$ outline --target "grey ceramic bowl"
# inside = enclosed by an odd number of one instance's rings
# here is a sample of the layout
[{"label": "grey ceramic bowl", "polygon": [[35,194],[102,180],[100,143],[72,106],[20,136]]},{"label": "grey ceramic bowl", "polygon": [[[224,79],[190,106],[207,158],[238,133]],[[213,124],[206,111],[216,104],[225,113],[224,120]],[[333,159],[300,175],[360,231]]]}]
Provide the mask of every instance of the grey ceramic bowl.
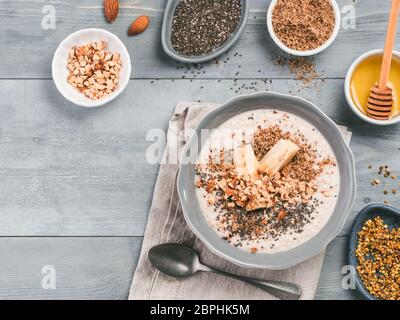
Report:
[{"label": "grey ceramic bowl", "polygon": [[[201,129],[213,129],[218,127],[227,120],[240,113],[261,108],[274,109],[292,113],[308,121],[320,131],[330,144],[337,158],[341,179],[338,200],[332,216],[326,225],[309,241],[295,248],[282,253],[270,254],[261,253],[253,254],[232,245],[221,238],[208,224],[201,211],[199,203],[196,197],[195,182],[195,164],[181,164],[177,185],[185,219],[192,230],[207,246],[214,253],[240,266],[247,267],[276,270],[287,269],[318,254],[339,234],[352,207],[356,193],[355,161],[352,153],[336,124],[313,104],[305,99],[271,92],[266,92],[235,98],[222,106],[212,111],[203,118],[196,129],[197,136],[200,136]],[[198,142],[194,135],[187,143],[183,152],[187,154],[190,147],[191,151]]]},{"label": "grey ceramic bowl", "polygon": [[200,63],[208,61],[213,59],[219,56],[224,53],[232,47],[240,37],[243,32],[245,27],[248,20],[249,12],[250,0],[241,0],[242,4],[242,13],[241,20],[236,30],[232,36],[223,45],[211,52],[205,55],[197,56],[185,56],[180,54],[175,51],[172,45],[171,40],[171,33],[172,21],[175,10],[177,6],[181,0],[168,0],[167,6],[166,6],[162,28],[161,39],[163,48],[167,55],[176,60],[185,63]]}]

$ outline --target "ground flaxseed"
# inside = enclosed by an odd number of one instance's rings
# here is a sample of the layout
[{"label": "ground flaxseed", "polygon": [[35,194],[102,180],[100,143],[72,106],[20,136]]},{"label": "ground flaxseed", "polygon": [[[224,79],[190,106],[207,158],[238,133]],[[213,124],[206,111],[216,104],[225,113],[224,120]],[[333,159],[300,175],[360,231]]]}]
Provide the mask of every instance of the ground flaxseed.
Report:
[{"label": "ground flaxseed", "polygon": [[187,56],[198,56],[206,54],[223,45],[232,35],[238,26],[240,22],[242,10],[241,0],[182,0],[176,8],[173,18],[171,34],[171,40],[173,48],[180,54]]},{"label": "ground flaxseed", "polygon": [[321,76],[316,70],[313,62],[310,58],[300,57],[292,58],[288,59],[282,56],[281,56],[276,59],[275,64],[283,67],[287,65],[290,71],[294,76],[297,81],[302,81],[304,85],[308,86],[316,79]]},{"label": "ground flaxseed", "polygon": [[272,15],[272,22],[274,31],[278,38],[289,48],[300,51],[306,51],[318,48],[324,44],[331,37],[335,24],[335,14],[332,6],[328,0],[278,0]]}]

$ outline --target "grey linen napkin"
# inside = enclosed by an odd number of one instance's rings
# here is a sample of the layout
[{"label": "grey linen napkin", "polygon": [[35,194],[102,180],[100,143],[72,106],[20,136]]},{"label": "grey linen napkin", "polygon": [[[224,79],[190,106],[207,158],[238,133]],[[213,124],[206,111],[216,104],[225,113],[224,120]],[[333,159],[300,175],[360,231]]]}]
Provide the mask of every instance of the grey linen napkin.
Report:
[{"label": "grey linen napkin", "polygon": [[[151,266],[147,256],[150,249],[156,245],[166,243],[182,243],[192,247],[200,254],[202,262],[211,266],[233,273],[254,278],[293,282],[299,284],[303,289],[302,300],[309,300],[314,298],[325,254],[325,250],[315,257],[286,270],[275,271],[241,268],[211,253],[201,241],[192,233],[184,220],[176,187],[176,180],[178,169],[178,164],[168,164],[171,157],[176,157],[176,150],[181,150],[184,145],[183,133],[185,129],[193,129],[204,115],[219,105],[208,103],[198,103],[184,102],[178,104],[170,121],[167,139],[167,146],[163,158],[163,163],[160,167],[143,242],[141,253],[129,295],[129,300],[159,300],[163,299],[178,300],[192,299],[197,300],[213,299],[220,300],[275,299],[271,295],[257,288],[239,281],[211,273],[200,272],[192,277],[182,280],[166,276],[161,273]],[[350,142],[351,134],[346,128],[340,127],[346,140]],[[180,135],[180,139],[175,138]]]}]

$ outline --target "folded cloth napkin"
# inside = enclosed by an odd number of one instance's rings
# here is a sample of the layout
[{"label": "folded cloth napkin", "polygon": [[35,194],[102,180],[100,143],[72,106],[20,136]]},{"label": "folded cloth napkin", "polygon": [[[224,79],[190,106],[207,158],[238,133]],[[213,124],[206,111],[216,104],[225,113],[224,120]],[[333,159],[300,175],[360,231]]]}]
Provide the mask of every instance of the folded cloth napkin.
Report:
[{"label": "folded cloth napkin", "polygon": [[[208,265],[233,273],[253,278],[293,282],[299,284],[303,292],[301,299],[309,300],[314,298],[325,254],[325,250],[315,257],[286,270],[276,271],[241,268],[211,253],[203,243],[192,233],[184,220],[176,187],[176,179],[178,171],[178,164],[169,164],[172,157],[176,158],[176,150],[181,150],[184,145],[184,130],[195,128],[200,119],[208,112],[219,105],[208,103],[198,103],[184,102],[177,105],[169,124],[167,139],[167,146],[163,158],[163,163],[160,167],[143,242],[141,253],[129,295],[129,299],[142,300],[150,299],[155,300],[167,299],[172,300],[203,300],[207,299],[228,300],[276,299],[264,291],[240,281],[207,272],[200,272],[189,278],[182,280],[173,278],[165,275],[156,270],[150,263],[147,256],[150,249],[154,246],[165,243],[181,243],[194,248],[200,255],[201,261]],[[346,128],[340,127],[346,141],[350,142],[351,134]]]}]

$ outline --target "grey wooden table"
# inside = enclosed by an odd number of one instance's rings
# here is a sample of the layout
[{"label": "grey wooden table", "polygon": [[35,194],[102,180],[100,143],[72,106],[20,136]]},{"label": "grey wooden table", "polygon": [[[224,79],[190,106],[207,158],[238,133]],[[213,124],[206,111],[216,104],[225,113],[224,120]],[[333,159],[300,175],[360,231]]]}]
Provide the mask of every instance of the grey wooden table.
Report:
[{"label": "grey wooden table", "polygon": [[[287,70],[273,63],[281,53],[267,37],[265,19],[268,0],[252,0],[250,20],[241,39],[235,47],[217,62],[205,64],[200,72],[193,66],[183,66],[165,57],[160,44],[160,30],[165,0],[122,0],[119,18],[115,24],[109,25],[104,20],[101,0],[42,0],[0,0],[0,294],[1,299],[17,298],[126,299],[139,253],[158,168],[146,163],[145,152],[151,142],[146,140],[146,133],[153,128],[165,129],[174,106],[179,101],[208,101],[221,103],[238,94],[266,90],[297,93],[314,102],[338,123],[348,126],[353,133],[352,146],[357,162],[358,195],[350,218],[340,235],[329,245],[316,299],[357,299],[358,295],[341,287],[347,238],[352,219],[366,203],[388,201],[395,206],[400,207],[400,196],[384,196],[382,186],[373,188],[369,183],[375,178],[378,165],[388,165],[399,172],[400,125],[384,128],[367,125],[354,116],[345,102],[343,91],[343,78],[352,61],[365,51],[382,47],[390,1],[364,0],[360,1],[338,0],[340,6],[355,5],[357,17],[356,29],[342,29],[335,43],[326,52],[314,58],[317,69],[325,77],[307,89]],[[53,53],[61,40],[73,31],[88,27],[101,27],[116,33],[127,46],[131,54],[133,71],[129,86],[122,96],[106,107],[90,110],[71,105],[60,96],[51,80],[51,62]],[[133,38],[127,37],[126,30],[131,21],[141,13],[151,16],[151,27],[143,34]],[[52,265],[56,271],[56,290],[47,290],[42,287],[42,267]],[[56,29],[43,29],[42,20],[54,7],[56,16]]]}]

